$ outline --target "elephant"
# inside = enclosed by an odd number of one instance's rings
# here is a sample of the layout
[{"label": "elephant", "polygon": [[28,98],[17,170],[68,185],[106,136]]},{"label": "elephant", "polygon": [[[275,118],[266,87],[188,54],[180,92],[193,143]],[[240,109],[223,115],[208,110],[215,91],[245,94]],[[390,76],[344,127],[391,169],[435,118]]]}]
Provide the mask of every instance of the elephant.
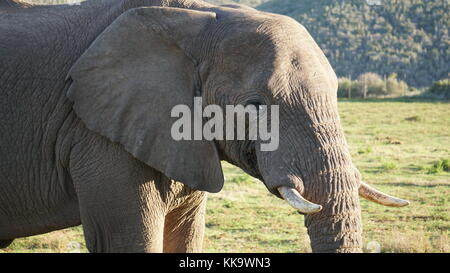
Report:
[{"label": "elephant", "polygon": [[[407,201],[380,192],[365,183],[352,161],[339,117],[337,105],[337,77],[324,54],[303,25],[288,17],[259,11],[241,5],[219,6],[196,0],[91,0],[73,5],[36,5],[13,0],[0,0],[0,118],[0,247],[7,247],[14,239],[81,225],[89,252],[198,252],[202,251],[207,193],[220,192],[224,182],[221,161],[227,161],[263,182],[269,192],[287,202],[305,216],[305,221],[313,252],[362,252],[362,233],[359,196],[380,204],[397,207],[408,205]],[[174,119],[169,111],[176,105],[193,106],[193,97],[201,97],[204,105],[217,105],[223,109],[228,105],[279,106],[279,145],[275,151],[259,150],[262,140],[228,140],[218,139],[174,140],[170,134]]]}]

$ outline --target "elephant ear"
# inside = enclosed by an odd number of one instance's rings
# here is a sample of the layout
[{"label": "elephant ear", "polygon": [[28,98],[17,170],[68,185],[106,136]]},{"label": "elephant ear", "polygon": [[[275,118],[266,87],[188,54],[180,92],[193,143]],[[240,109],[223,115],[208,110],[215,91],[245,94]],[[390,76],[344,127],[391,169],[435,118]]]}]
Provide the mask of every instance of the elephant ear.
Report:
[{"label": "elephant ear", "polygon": [[72,67],[68,76],[72,81],[67,96],[73,103],[74,110],[89,129],[123,145],[125,149],[135,157],[161,172],[171,179],[181,182],[194,189],[215,192],[220,191],[223,185],[223,175],[217,150],[213,142],[202,140],[174,140],[171,136],[171,128],[176,119],[171,117],[171,109],[177,105],[187,105],[193,111],[195,84],[195,66],[192,59],[186,53],[186,47],[210,24],[214,23],[216,19],[215,13],[173,8],[157,8],[153,7],[129,10],[116,19],[91,45]]}]

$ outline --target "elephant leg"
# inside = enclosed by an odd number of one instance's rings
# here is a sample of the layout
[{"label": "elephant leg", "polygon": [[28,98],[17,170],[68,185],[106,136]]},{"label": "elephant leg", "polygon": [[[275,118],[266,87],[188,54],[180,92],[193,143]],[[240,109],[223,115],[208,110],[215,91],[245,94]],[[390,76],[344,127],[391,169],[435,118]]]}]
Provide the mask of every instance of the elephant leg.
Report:
[{"label": "elephant leg", "polygon": [[202,192],[195,192],[181,205],[168,213],[166,217],[164,232],[164,252],[174,253],[197,252],[202,252],[202,247],[204,234],[206,202],[206,193]]},{"label": "elephant leg", "polygon": [[160,196],[161,188],[160,173],[136,160],[118,145],[113,143],[104,143],[90,142],[94,144],[89,147],[84,146],[73,148],[70,163],[70,172],[74,182],[80,209],[80,216],[84,231],[87,248],[91,252],[163,252],[163,242],[164,220],[166,211]]},{"label": "elephant leg", "polygon": [[3,248],[5,248],[9,246],[13,241],[14,240],[0,240],[0,249]]}]

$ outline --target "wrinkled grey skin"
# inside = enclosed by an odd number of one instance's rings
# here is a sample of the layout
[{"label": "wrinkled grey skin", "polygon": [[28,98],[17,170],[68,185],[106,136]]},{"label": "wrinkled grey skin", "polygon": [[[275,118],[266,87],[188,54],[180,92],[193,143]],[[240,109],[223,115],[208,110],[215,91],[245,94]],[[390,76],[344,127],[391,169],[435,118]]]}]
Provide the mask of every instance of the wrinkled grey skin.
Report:
[{"label": "wrinkled grey skin", "polygon": [[[322,212],[304,216],[314,252],[361,252],[362,234],[358,193],[359,174],[353,167],[338,115],[336,97],[337,79],[326,58],[305,29],[292,19],[239,6],[219,7],[195,0],[124,0],[94,1],[73,6],[31,6],[8,0],[0,0],[0,144],[0,247],[5,247],[15,238],[33,235],[82,224],[88,249],[94,252],[201,252],[206,196],[204,191],[216,192],[221,189],[223,181],[220,159],[228,161],[264,182],[269,191],[278,196],[276,188],[280,186],[294,187],[308,200],[323,206]],[[177,103],[191,104],[194,95],[201,95],[206,103],[219,105],[256,103],[280,105],[280,148],[272,152],[260,152],[253,141],[218,141],[176,142],[167,137],[171,122],[168,111]],[[131,9],[143,6],[167,6],[163,9]]]}]

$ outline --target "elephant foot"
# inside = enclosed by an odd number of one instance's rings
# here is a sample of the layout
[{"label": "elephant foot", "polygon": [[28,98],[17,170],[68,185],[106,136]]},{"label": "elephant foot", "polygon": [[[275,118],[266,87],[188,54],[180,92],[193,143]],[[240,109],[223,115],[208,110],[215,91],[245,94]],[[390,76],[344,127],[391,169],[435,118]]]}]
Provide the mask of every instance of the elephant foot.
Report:
[{"label": "elephant foot", "polygon": [[13,241],[13,239],[11,240],[0,240],[0,249],[3,248],[5,248],[9,246]]}]

